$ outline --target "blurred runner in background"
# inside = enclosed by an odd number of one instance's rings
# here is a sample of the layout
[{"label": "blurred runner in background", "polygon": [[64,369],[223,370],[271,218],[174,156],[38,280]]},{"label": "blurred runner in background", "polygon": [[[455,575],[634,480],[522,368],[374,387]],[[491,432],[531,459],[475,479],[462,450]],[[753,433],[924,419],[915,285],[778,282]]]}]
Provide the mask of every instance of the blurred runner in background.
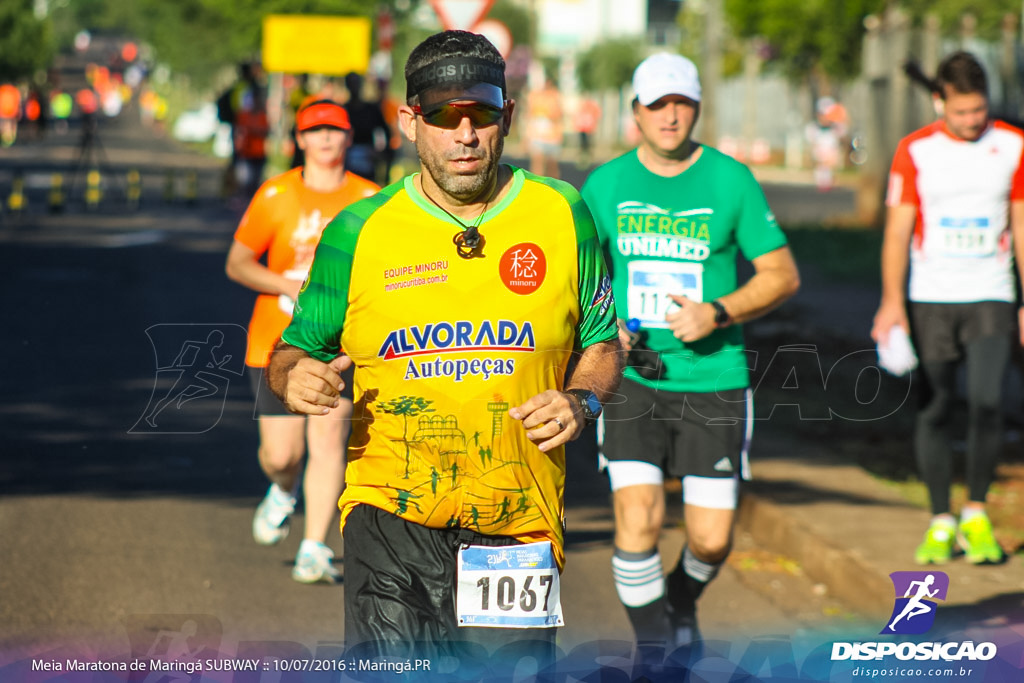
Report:
[{"label": "blurred runner in background", "polygon": [[593,136],[596,132],[601,115],[601,108],[597,101],[588,96],[582,96],[579,101],[574,118],[574,123],[579,139],[579,149],[578,168],[584,168],[589,166],[591,159]]},{"label": "blurred runner in background", "polygon": [[57,134],[62,135],[66,134],[68,130],[68,120],[74,108],[74,102],[71,95],[57,88],[50,92],[50,111],[54,121],[54,128]]},{"label": "blurred runner in background", "polygon": [[387,145],[382,155],[383,159],[383,170],[381,184],[387,184],[391,182],[391,173],[394,165],[401,155],[402,139],[399,124],[398,112],[401,102],[389,90],[389,82],[383,78],[377,80],[379,106],[390,131]]},{"label": "blurred runner in background", "polygon": [[848,119],[845,107],[830,97],[821,97],[816,104],[816,117],[814,122],[807,124],[806,136],[811,146],[811,154],[814,164],[814,176],[816,185],[819,191],[827,191],[833,188],[835,180],[835,173],[842,165],[843,159],[842,150],[848,129]]},{"label": "blurred runner in background", "polygon": [[[354,201],[372,195],[379,189],[376,185],[344,170],[344,157],[351,129],[346,111],[337,103],[321,99],[305,106],[296,114],[297,142],[305,152],[306,164],[267,181],[258,191],[242,219],[227,258],[226,271],[231,279],[260,293],[250,323],[246,362],[256,399],[260,436],[259,461],[272,483],[253,520],[253,536],[259,544],[275,544],[287,536],[303,462],[308,447],[303,487],[306,521],[305,532],[292,575],[296,582],[339,581],[340,573],[332,564],[333,553],[325,543],[343,485],[345,451],[352,409],[350,388],[341,404],[326,416],[304,417],[292,415],[263,383],[263,373],[272,347],[290,320],[295,299],[305,278],[324,227],[342,209]],[[267,266],[260,262],[265,253]]]},{"label": "blurred runner in background", "polygon": [[377,182],[377,163],[388,144],[391,132],[382,112],[379,102],[364,101],[362,92],[364,83],[363,77],[354,72],[346,75],[344,80],[348,95],[345,106],[352,124],[352,139],[350,148],[346,156],[346,168],[351,171],[371,181]]},{"label": "blurred runner in background", "polygon": [[[696,602],[728,557],[742,480],[749,479],[748,453],[753,426],[753,400],[741,324],[769,312],[796,292],[800,279],[791,252],[757,181],[746,166],[691,137],[700,113],[701,89],[696,65],[681,55],[658,53],[644,60],[634,72],[632,112],[641,135],[640,147],[597,168],[582,188],[608,255],[625,348],[644,342],[644,356],[632,354],[618,392],[624,398],[606,407],[602,460],[606,460],[615,514],[615,545],[611,568],[616,588],[639,641],[700,647]],[[665,516],[665,477],[681,477],[687,542],[668,575],[664,576],[658,544]],[[754,275],[739,283],[736,260],[740,254],[753,264]]]},{"label": "blurred runner in background", "polygon": [[18,123],[21,117],[21,93],[16,86],[10,83],[0,84],[0,144],[5,147],[13,145],[17,136]]},{"label": "blurred runner in background", "polygon": [[[970,53],[956,51],[939,64],[934,102],[941,119],[900,140],[889,173],[886,222],[881,256],[882,298],[873,323],[872,338],[885,345],[896,326],[911,336],[919,358],[921,384],[915,430],[915,455],[920,476],[928,489],[933,519],[913,558],[919,564],[950,562],[958,543],[971,564],[1001,563],[1006,555],[995,538],[986,511],[986,499],[1003,446],[1002,390],[1017,334],[1024,343],[1024,311],[1018,306],[1018,276],[1024,277],[1024,130],[990,119],[987,80],[982,64]],[[969,496],[956,519],[951,508],[950,491],[953,481],[953,412],[956,401],[958,367],[966,366],[967,404],[966,475]]]},{"label": "blurred runner in background", "polygon": [[291,117],[290,136],[292,144],[292,156],[290,168],[295,168],[304,165],[304,153],[297,141],[297,135],[296,120],[298,111],[304,106],[318,98],[312,95],[309,89],[309,74],[301,74],[296,80],[296,84],[288,96],[289,113]]},{"label": "blurred runner in background", "polygon": [[527,101],[527,137],[530,159],[530,171],[536,174],[559,178],[558,164],[563,140],[563,112],[561,96],[554,82],[550,77],[546,77],[543,88],[529,93]]},{"label": "blurred runner in background", "polygon": [[263,180],[263,173],[266,162],[266,140],[269,135],[269,124],[267,114],[265,91],[261,82],[259,65],[253,63],[243,63],[240,68],[240,78],[232,89],[231,105],[234,118],[233,129],[235,152],[235,173],[239,188],[246,199],[250,199]]}]

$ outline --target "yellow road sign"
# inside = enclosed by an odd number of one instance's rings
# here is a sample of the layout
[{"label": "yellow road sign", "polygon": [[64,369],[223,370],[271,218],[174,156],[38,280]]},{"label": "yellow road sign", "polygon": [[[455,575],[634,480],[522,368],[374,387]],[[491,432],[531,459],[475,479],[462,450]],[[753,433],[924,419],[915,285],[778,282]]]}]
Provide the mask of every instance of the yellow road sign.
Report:
[{"label": "yellow road sign", "polygon": [[343,75],[353,71],[365,73],[369,65],[372,21],[365,17],[346,17],[311,15],[269,15],[264,18],[262,38],[262,56],[263,68],[269,72],[300,73],[312,73],[328,75]]}]

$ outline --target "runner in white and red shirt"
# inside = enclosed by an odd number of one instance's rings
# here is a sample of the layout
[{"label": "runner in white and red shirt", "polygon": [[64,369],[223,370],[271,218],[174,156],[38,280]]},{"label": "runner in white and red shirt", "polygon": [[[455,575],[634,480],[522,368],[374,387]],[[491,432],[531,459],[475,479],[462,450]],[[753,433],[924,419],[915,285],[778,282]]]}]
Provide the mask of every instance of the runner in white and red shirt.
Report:
[{"label": "runner in white and red shirt", "polygon": [[[1000,563],[1006,557],[994,537],[984,505],[1002,443],[1002,385],[1020,319],[1013,266],[1024,262],[1024,131],[989,118],[986,74],[977,59],[963,51],[948,56],[939,66],[934,101],[941,119],[905,137],[898,146],[890,172],[887,202],[888,209],[882,252],[882,296],[871,336],[884,345],[897,325],[910,332],[920,360],[922,386],[915,432],[915,452],[918,468],[930,495],[933,520],[914,558],[919,564],[944,563],[952,558],[957,541],[970,563]],[[959,524],[951,512],[952,457],[950,419],[955,397],[957,367],[962,361],[967,366],[968,432],[967,472],[968,500],[962,508]]]}]

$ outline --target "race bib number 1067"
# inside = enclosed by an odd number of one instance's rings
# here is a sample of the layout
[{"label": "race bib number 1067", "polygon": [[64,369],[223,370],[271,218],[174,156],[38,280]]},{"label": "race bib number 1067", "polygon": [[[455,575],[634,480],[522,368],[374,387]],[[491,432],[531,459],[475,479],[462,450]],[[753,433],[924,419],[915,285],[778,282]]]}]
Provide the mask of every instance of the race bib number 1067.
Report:
[{"label": "race bib number 1067", "polygon": [[458,554],[457,617],[460,626],[519,628],[542,628],[564,626],[559,591],[559,575],[549,541],[528,544],[497,547],[463,545]]}]

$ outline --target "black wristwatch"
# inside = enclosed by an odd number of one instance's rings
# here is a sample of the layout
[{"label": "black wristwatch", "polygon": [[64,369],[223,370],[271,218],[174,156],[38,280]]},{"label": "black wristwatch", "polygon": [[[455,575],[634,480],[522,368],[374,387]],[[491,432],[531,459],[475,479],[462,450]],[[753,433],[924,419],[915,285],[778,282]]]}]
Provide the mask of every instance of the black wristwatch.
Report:
[{"label": "black wristwatch", "polygon": [[569,389],[564,392],[571,395],[578,400],[580,407],[587,422],[592,422],[597,420],[603,410],[603,406],[594,392],[586,389]]},{"label": "black wristwatch", "polygon": [[724,328],[731,324],[732,319],[725,307],[717,300],[709,302],[715,311],[714,322],[717,328]]}]

